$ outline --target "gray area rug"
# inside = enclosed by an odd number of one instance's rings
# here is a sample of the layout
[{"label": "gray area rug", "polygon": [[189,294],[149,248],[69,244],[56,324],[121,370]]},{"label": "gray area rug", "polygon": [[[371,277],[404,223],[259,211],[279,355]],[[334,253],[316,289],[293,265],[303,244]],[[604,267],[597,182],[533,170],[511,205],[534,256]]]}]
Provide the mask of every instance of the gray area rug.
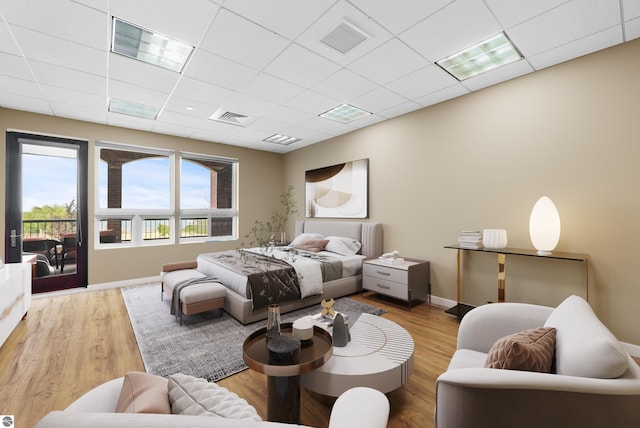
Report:
[{"label": "gray area rug", "polygon": [[[266,325],[266,320],[247,325],[243,325],[224,311],[212,311],[190,316],[185,316],[182,327],[170,312],[170,299],[161,300],[160,284],[131,287],[122,289],[123,296],[145,367],[147,372],[162,376],[167,376],[178,372],[215,381],[222,379],[247,368],[242,357],[242,344],[248,335]],[[351,326],[361,313],[381,315],[385,310],[345,297],[336,300],[334,308],[347,314]],[[321,310],[320,304],[282,315],[282,322],[291,322],[302,316],[317,313]]]}]

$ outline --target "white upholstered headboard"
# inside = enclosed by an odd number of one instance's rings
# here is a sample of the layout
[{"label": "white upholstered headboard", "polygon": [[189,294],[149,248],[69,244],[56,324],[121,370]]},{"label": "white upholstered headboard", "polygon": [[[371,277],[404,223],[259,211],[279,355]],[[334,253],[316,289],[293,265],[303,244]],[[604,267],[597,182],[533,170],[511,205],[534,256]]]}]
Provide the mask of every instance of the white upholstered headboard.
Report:
[{"label": "white upholstered headboard", "polygon": [[370,257],[375,257],[381,255],[383,251],[383,228],[381,223],[358,222],[336,221],[313,221],[297,220],[295,227],[295,235],[297,236],[302,233],[319,233],[328,236],[342,236],[356,239],[362,243],[361,253],[365,256]]}]

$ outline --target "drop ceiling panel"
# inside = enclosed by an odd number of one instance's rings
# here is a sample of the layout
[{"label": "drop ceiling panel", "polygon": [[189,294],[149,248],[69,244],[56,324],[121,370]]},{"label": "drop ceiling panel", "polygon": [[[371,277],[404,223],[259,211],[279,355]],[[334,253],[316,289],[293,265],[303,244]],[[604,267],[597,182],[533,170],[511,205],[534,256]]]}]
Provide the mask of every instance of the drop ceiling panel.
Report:
[{"label": "drop ceiling panel", "polygon": [[359,74],[375,82],[382,85],[406,75],[430,63],[396,38],[391,40],[350,65],[349,68]]},{"label": "drop ceiling panel", "polygon": [[[344,0],[340,0],[326,13],[322,16],[296,40],[297,43],[322,56],[338,64],[344,66],[361,57],[390,39],[392,35],[381,26]],[[320,41],[344,21],[355,27],[361,32],[368,36],[365,40],[346,53],[342,53]]]},{"label": "drop ceiling panel", "polygon": [[460,84],[456,84],[456,85],[440,90],[422,97],[416,98],[414,101],[426,107],[432,105],[465,95],[471,92],[468,89]]},{"label": "drop ceiling panel", "polygon": [[177,96],[183,98],[215,105],[221,105],[229,100],[235,95],[235,91],[234,91],[187,77],[183,77],[178,83],[172,96]]},{"label": "drop ceiling panel", "polygon": [[0,64],[3,64],[0,68],[0,75],[11,76],[17,78],[27,79],[31,77],[31,74],[26,61],[20,56],[0,52]]},{"label": "drop ceiling panel", "polygon": [[311,87],[340,69],[339,65],[326,59],[321,56],[298,45],[292,44],[280,55],[266,67],[265,72],[278,76],[288,81],[303,87]]},{"label": "drop ceiling panel", "polygon": [[31,30],[18,27],[12,27],[12,30],[19,42],[24,55],[28,59],[33,59],[52,64],[70,68],[98,75],[106,75],[107,63],[107,54],[105,50],[96,49],[50,36]]},{"label": "drop ceiling panel", "polygon": [[619,0],[589,0],[591,6],[587,10],[582,4],[587,0],[574,0],[511,29],[509,35],[513,41],[525,56],[533,56],[543,52],[620,24],[620,16]]},{"label": "drop ceiling panel", "polygon": [[485,2],[501,24],[508,29],[514,26],[522,23],[541,14],[559,6],[572,0],[538,0],[534,1],[524,0],[485,0]]},{"label": "drop ceiling panel", "polygon": [[154,121],[139,118],[127,115],[109,112],[107,115],[107,123],[111,125],[146,131],[152,131],[154,125]]},{"label": "drop ceiling panel", "polygon": [[107,123],[107,111],[103,108],[99,110],[95,110],[75,105],[59,103],[50,103],[55,115],[61,117],[104,124]]},{"label": "drop ceiling panel", "polygon": [[[41,33],[98,49],[104,49],[109,43],[108,32],[95,31],[96,28],[104,28],[108,23],[108,18],[105,13],[83,5],[65,0],[48,0],[44,2],[36,0],[4,1],[2,7],[2,12],[7,22],[13,26],[28,28]],[[32,12],[38,10],[37,14]]]},{"label": "drop ceiling panel", "polygon": [[408,98],[416,98],[456,84],[457,80],[436,65],[429,65],[413,72],[408,75],[387,84],[386,87]]},{"label": "drop ceiling panel", "polygon": [[192,45],[197,45],[208,29],[211,22],[219,11],[219,6],[207,0],[189,0],[188,4],[179,1],[135,0],[110,0],[110,13],[114,16]]},{"label": "drop ceiling panel", "polygon": [[4,22],[5,21],[0,20],[0,52],[16,55],[23,55],[15,42],[12,34],[10,33],[9,28]]},{"label": "drop ceiling panel", "polygon": [[260,70],[268,64],[290,44],[290,41],[223,8],[216,17],[213,25],[200,44],[200,48],[207,51],[251,67]]},{"label": "drop ceiling panel", "polygon": [[[41,97],[42,93],[40,87],[35,81],[7,76],[0,76],[0,92],[15,94],[19,95],[21,94],[27,97]],[[0,105],[2,105],[1,101]]]},{"label": "drop ceiling panel", "polygon": [[41,85],[44,96],[49,102],[67,104],[97,110],[104,110],[106,105],[106,99],[104,95],[100,96],[74,90],[52,86],[45,85]]},{"label": "drop ceiling panel", "polygon": [[397,34],[407,29],[413,25],[429,16],[453,1],[451,0],[433,0],[429,1],[419,0],[397,0],[393,1],[385,0],[350,0],[354,5],[378,23],[390,31]]},{"label": "drop ceiling panel", "polygon": [[400,39],[404,41],[432,62],[439,60],[479,41],[483,40],[500,32],[502,28],[487,7],[480,1],[456,1],[437,12],[400,35]]},{"label": "drop ceiling panel", "polygon": [[270,1],[258,0],[228,0],[224,2],[225,7],[238,14],[246,17],[250,20],[263,26],[291,40],[295,39],[333,5],[336,0],[316,0],[308,2],[281,0]]},{"label": "drop ceiling panel", "polygon": [[289,107],[308,113],[315,115],[318,115],[327,111],[339,105],[341,103],[337,100],[312,91],[305,91],[304,93],[290,101],[288,104]]},{"label": "drop ceiling panel", "polygon": [[314,91],[344,102],[376,89],[379,86],[369,80],[362,77],[347,69],[342,69],[337,72],[313,87]]},{"label": "drop ceiling panel", "polygon": [[640,17],[640,3],[636,0],[622,0],[623,9],[624,15],[624,20],[629,20]]},{"label": "drop ceiling panel", "polygon": [[165,107],[165,111],[169,111],[200,119],[208,119],[214,111],[215,112],[221,105],[216,105],[174,95],[169,100]]},{"label": "drop ceiling panel", "polygon": [[53,115],[53,112],[47,102],[39,98],[33,98],[23,94],[18,94],[11,92],[2,92],[3,86],[2,82],[0,80],[0,99],[1,97],[0,107],[6,108],[20,110],[48,115]]},{"label": "drop ceiling panel", "polygon": [[168,93],[156,91],[127,83],[114,80],[109,80],[108,92],[109,98],[119,99],[161,108],[165,103],[168,97]]},{"label": "drop ceiling panel", "polygon": [[214,83],[218,86],[224,87],[233,90],[239,90],[246,86],[259,72],[254,69],[207,52],[200,50],[195,53],[183,74],[186,76],[205,82]]},{"label": "drop ceiling panel", "polygon": [[279,105],[288,101],[304,92],[305,88],[291,83],[265,73],[261,73],[246,86],[242,89],[242,93]]},{"label": "drop ceiling panel", "polygon": [[174,125],[179,125],[185,127],[190,127],[192,128],[199,127],[205,119],[188,115],[183,113],[170,111],[165,109],[160,114],[161,123],[169,124]]},{"label": "drop ceiling panel", "polygon": [[67,88],[91,94],[100,95],[106,98],[107,90],[107,78],[103,76],[87,73],[64,67],[49,64],[37,61],[30,61],[31,68],[39,83],[63,88]]},{"label": "drop ceiling panel", "polygon": [[606,30],[547,51],[530,58],[529,62],[538,70],[575,58],[585,55],[599,49],[603,49],[622,42],[622,28],[618,26]]},{"label": "drop ceiling panel", "polygon": [[376,112],[383,111],[404,103],[408,101],[406,98],[391,91],[383,87],[380,87],[353,100],[352,104],[368,112]]},{"label": "drop ceiling panel", "polygon": [[625,23],[624,29],[625,27],[625,36],[626,40],[631,40],[640,37],[640,18],[638,18]]},{"label": "drop ceiling panel", "polygon": [[386,110],[380,111],[379,116],[390,119],[391,118],[403,115],[410,112],[420,109],[422,106],[414,101],[408,101],[404,103]]},{"label": "drop ceiling panel", "polygon": [[172,91],[178,80],[179,74],[163,68],[117,54],[111,53],[109,56],[109,80],[123,82],[168,94]]},{"label": "drop ceiling panel", "polygon": [[264,115],[264,118],[273,120],[274,121],[285,124],[288,126],[300,123],[310,119],[316,115],[307,112],[303,112],[299,110],[284,106],[280,106],[275,109],[271,111]]}]

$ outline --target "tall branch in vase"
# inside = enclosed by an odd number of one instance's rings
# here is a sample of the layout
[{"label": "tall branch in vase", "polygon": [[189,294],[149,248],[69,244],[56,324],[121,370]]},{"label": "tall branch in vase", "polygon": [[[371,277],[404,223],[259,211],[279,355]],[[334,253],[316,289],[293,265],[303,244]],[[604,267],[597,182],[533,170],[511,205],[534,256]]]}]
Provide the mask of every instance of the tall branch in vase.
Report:
[{"label": "tall branch in vase", "polygon": [[[264,287],[260,294],[268,300],[270,304],[278,304],[284,292],[283,288],[294,287],[288,282],[296,280],[291,278],[282,280],[277,284],[272,284],[267,273],[272,267],[288,262],[294,262],[297,254],[296,250],[289,250],[283,258],[275,258],[274,253],[274,247],[279,244],[285,244],[285,226],[290,216],[297,212],[297,206],[293,196],[294,187],[290,185],[285,193],[280,195],[281,209],[274,210],[269,220],[256,220],[253,226],[245,236],[245,238],[250,238],[249,247],[258,247],[259,255],[252,251],[248,251],[242,247],[239,251],[245,261],[251,259],[260,271]],[[277,235],[281,241],[275,240]]]}]

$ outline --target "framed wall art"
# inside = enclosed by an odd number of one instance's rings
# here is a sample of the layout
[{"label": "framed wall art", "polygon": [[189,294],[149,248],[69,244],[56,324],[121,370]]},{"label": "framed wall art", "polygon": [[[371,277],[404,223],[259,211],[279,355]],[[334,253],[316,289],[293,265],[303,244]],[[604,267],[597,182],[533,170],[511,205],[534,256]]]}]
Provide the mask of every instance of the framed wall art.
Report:
[{"label": "framed wall art", "polygon": [[339,164],[311,170],[305,171],[305,216],[311,218],[368,218],[368,158]]}]

